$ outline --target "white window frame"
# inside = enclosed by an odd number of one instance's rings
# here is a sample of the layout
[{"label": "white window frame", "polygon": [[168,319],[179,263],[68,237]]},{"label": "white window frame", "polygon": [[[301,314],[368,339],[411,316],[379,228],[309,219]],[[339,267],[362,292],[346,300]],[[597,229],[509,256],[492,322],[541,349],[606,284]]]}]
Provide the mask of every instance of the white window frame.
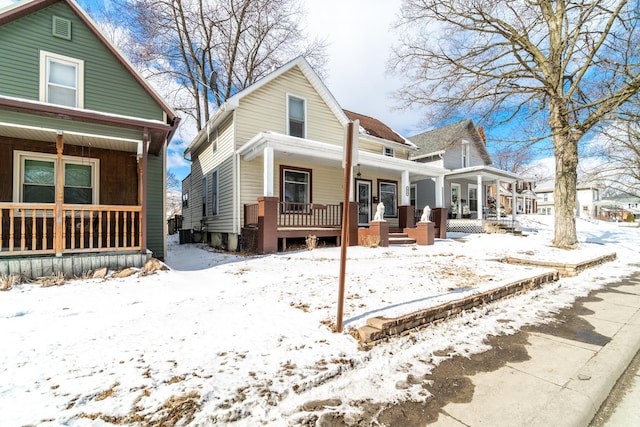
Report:
[{"label": "white window frame", "polygon": [[45,161],[54,163],[54,188],[57,186],[59,173],[64,173],[64,165],[70,164],[91,165],[92,192],[92,204],[99,204],[99,192],[100,160],[96,158],[88,158],[72,156],[63,156],[62,160],[63,164],[63,171],[59,171],[57,165],[57,155],[53,154],[22,151],[14,151],[14,158],[13,201],[17,203],[23,203],[24,168],[25,160]]},{"label": "white window frame", "polygon": [[384,148],[383,146],[383,155],[389,157],[395,157],[395,152],[394,148],[385,146]]},{"label": "white window frame", "polygon": [[304,117],[303,128],[303,133],[302,138],[307,138],[307,102],[306,98],[299,96],[291,94],[287,94],[286,105],[286,127],[287,135],[291,135],[290,122],[291,119],[290,114],[290,107],[289,109],[291,99],[301,100],[303,104]]},{"label": "white window frame", "polygon": [[214,170],[211,174],[212,187],[211,190],[211,202],[212,206],[211,215],[214,216],[218,215],[219,201],[219,177],[218,170]]},{"label": "white window frame", "polygon": [[218,127],[217,127],[212,130],[212,131],[208,133],[208,138],[211,143],[212,141],[212,151],[214,154],[217,150],[218,146],[219,133],[218,132]]},{"label": "white window frame", "polygon": [[[478,200],[478,195],[479,193],[477,184],[468,184],[467,193],[467,203],[468,207],[471,212],[476,212],[481,211],[480,205],[480,200]],[[472,197],[471,199],[472,190],[475,190],[476,199],[472,199],[476,201],[476,210],[472,209],[471,204]]]},{"label": "white window frame", "polygon": [[62,63],[66,65],[72,65],[76,67],[76,104],[73,108],[84,108],[84,61],[79,59],[78,59],[45,51],[40,51],[40,80],[39,101],[49,103],[48,98],[48,64],[52,61]]},{"label": "white window frame", "polygon": [[462,168],[466,168],[470,166],[470,145],[469,141],[463,140],[462,139],[461,154],[461,166]]}]

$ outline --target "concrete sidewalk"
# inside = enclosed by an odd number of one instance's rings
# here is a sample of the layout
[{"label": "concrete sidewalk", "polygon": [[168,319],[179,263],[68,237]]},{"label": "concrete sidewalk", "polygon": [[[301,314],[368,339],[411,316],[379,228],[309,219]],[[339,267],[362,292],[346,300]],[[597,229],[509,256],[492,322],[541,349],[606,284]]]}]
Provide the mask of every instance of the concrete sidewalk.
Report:
[{"label": "concrete sidewalk", "polygon": [[596,333],[610,339],[607,343],[591,343],[564,338],[546,332],[543,327],[529,332],[529,343],[526,347],[530,359],[524,362],[509,363],[504,367],[492,372],[483,372],[469,377],[475,387],[471,403],[449,403],[440,410],[438,419],[433,426],[587,426],[623,372],[640,349],[640,272],[633,277],[619,284],[610,285],[594,293],[594,299],[583,303],[583,307],[594,312],[579,316],[593,326]]}]

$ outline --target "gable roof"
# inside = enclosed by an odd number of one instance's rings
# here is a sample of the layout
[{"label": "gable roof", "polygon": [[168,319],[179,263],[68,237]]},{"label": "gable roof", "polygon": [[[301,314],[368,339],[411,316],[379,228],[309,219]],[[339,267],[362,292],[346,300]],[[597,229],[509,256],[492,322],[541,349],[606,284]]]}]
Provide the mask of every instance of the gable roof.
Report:
[{"label": "gable roof", "polygon": [[319,76],[303,56],[299,56],[275,70],[251,85],[230,97],[221,105],[183,153],[186,156],[196,151],[207,139],[208,129],[218,127],[239,105],[241,100],[279,77],[295,67],[298,67],[314,89],[334,114],[343,127],[350,121],[345,113]]},{"label": "gable roof", "polygon": [[409,140],[418,146],[418,150],[412,157],[413,160],[431,154],[443,151],[455,144],[463,138],[473,142],[485,163],[488,165],[492,164],[492,160],[486,148],[484,139],[474,124],[472,119],[467,119],[438,128],[410,137]]},{"label": "gable roof", "polygon": [[141,75],[106,37],[98,28],[97,25],[79,5],[73,0],[23,0],[0,9],[0,26],[6,24],[44,9],[58,3],[65,3],[98,39],[114,56],[161,108],[167,117],[167,123],[172,127],[171,131],[167,135],[167,143],[174,134],[180,121],[180,119],[170,106],[166,102]]},{"label": "gable roof", "polygon": [[385,124],[377,119],[364,115],[346,110],[343,110],[346,115],[351,121],[358,120],[360,121],[360,126],[366,135],[370,135],[379,138],[399,143],[414,148],[414,144],[408,141]]}]

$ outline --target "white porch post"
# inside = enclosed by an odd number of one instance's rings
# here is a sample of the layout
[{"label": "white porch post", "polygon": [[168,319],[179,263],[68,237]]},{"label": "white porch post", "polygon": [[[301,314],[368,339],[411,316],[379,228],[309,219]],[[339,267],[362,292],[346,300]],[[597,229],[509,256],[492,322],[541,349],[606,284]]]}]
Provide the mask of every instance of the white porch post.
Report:
[{"label": "white porch post", "polygon": [[513,183],[512,184],[512,220],[515,221],[516,219],[517,200],[516,197],[517,197],[516,188],[517,181]]},{"label": "white porch post", "polygon": [[263,178],[263,195],[265,196],[272,197],[274,194],[274,151],[273,147],[268,146],[264,148],[263,153],[264,166],[263,169],[264,173]]},{"label": "white porch post", "polygon": [[478,196],[477,207],[477,219],[482,219],[483,217],[484,207],[485,203],[484,190],[482,180],[482,176],[478,174],[477,179]]},{"label": "white porch post", "polygon": [[442,176],[437,176],[435,180],[435,207],[441,208],[444,207],[443,197],[444,195],[444,177]]},{"label": "white porch post", "polygon": [[500,200],[501,192],[501,181],[498,179],[496,182],[496,193],[497,193],[495,197],[496,201],[496,217],[499,221],[501,218],[500,212],[501,210],[501,204]]},{"label": "white porch post", "polygon": [[410,183],[409,172],[405,170],[402,172],[401,179],[401,192],[402,192],[400,205],[405,206],[410,205]]}]

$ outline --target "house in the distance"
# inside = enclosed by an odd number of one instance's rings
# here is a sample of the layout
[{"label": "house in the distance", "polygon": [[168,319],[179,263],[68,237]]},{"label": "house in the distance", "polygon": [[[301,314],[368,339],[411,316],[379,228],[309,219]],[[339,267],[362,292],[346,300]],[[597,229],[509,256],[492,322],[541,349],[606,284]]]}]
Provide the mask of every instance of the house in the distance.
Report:
[{"label": "house in the distance", "polygon": [[33,276],[53,273],[78,274],[102,266],[118,267],[140,265],[150,256],[161,258],[166,255],[165,214],[165,184],[166,148],[179,122],[174,112],[111,44],[74,0],[32,0],[18,2],[0,10],[0,137],[0,272]]},{"label": "house in the distance", "polygon": [[[590,183],[578,183],[576,190],[576,209],[575,214],[576,218],[590,219],[594,219],[599,216],[600,196],[600,190],[598,186]],[[546,181],[536,185],[535,190],[538,208],[536,213],[546,215],[555,215],[554,200],[554,181]]]},{"label": "house in the distance", "polygon": [[510,214],[514,217],[517,212],[533,209],[536,200],[530,191],[531,181],[517,174],[493,167],[493,162],[486,146],[486,138],[482,128],[477,128],[470,118],[413,136],[409,138],[419,149],[410,155],[410,159],[422,164],[442,167],[448,170],[440,177],[413,182],[412,193],[416,206],[445,206],[448,210],[450,219],[474,219],[479,221],[473,222],[450,221],[450,225],[457,224],[456,229],[468,227],[476,230],[482,227],[482,220],[490,217],[498,219]]}]

